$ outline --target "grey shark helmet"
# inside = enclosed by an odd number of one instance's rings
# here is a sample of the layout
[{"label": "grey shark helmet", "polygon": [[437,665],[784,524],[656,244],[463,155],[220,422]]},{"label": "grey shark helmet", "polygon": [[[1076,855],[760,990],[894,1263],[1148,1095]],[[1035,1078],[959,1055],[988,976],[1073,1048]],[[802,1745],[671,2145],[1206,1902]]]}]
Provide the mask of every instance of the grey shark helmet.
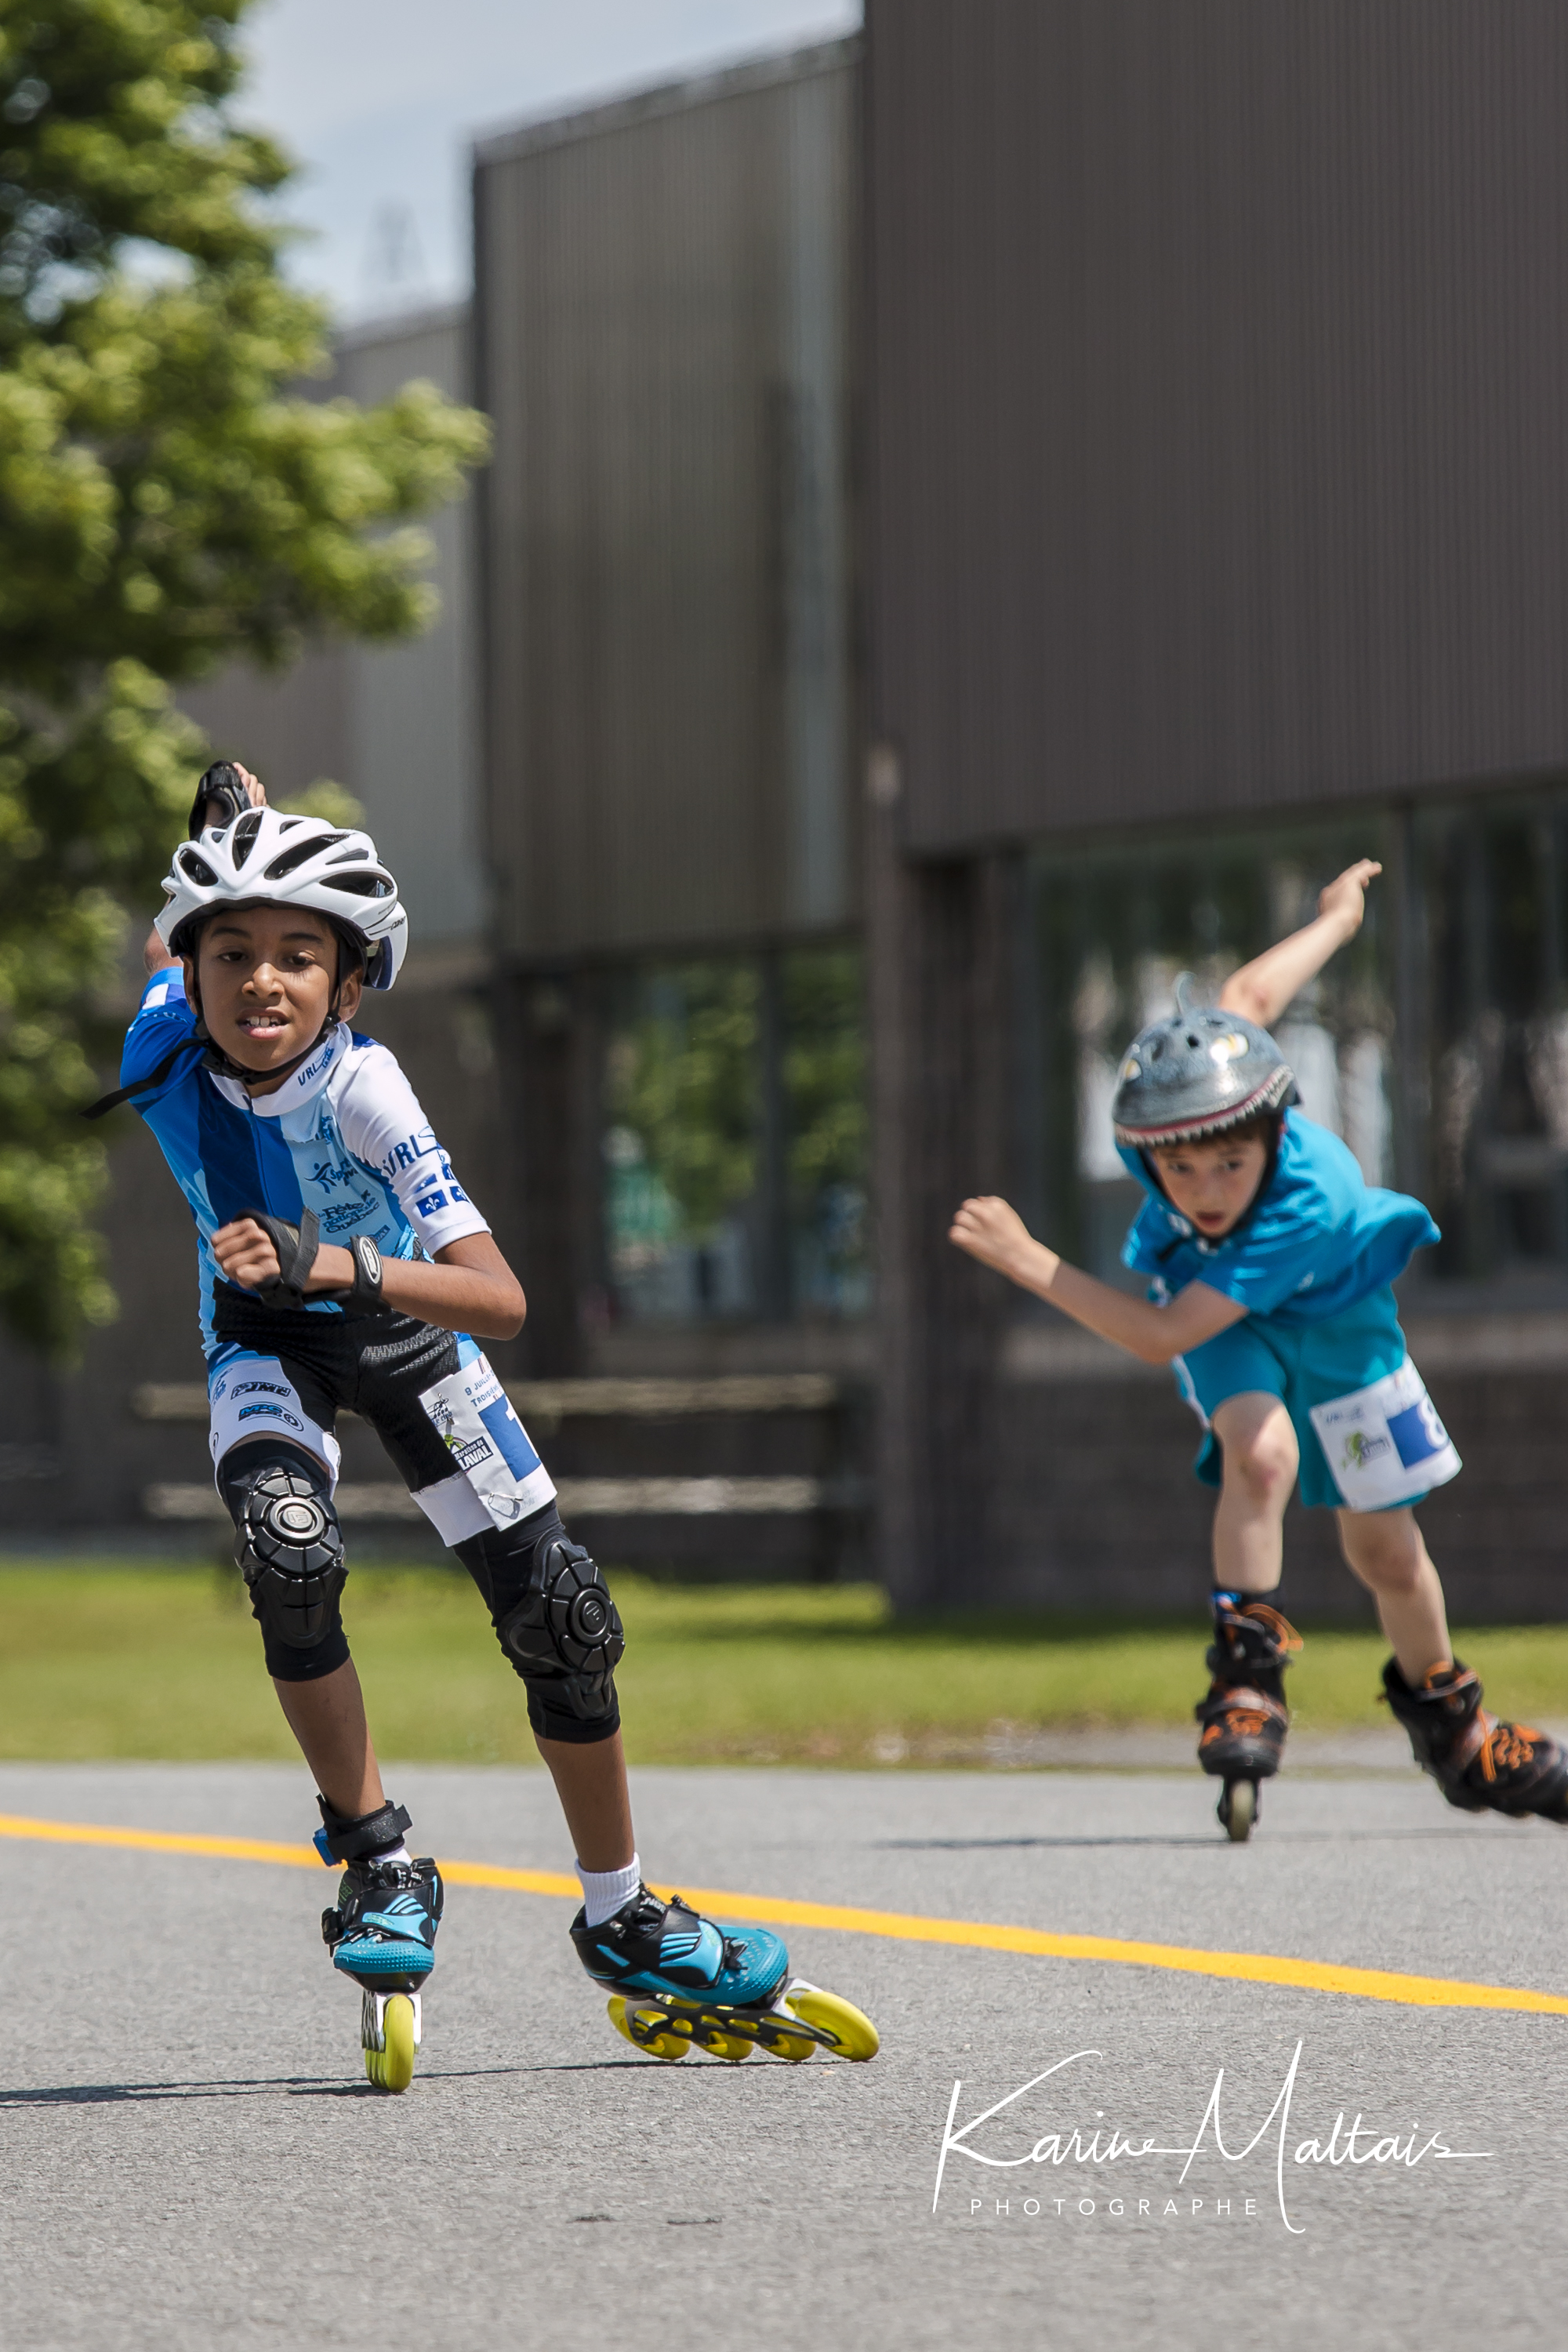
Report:
[{"label": "grey shark helmet", "polygon": [[1176,982],[1176,1012],[1142,1030],[1122,1059],[1112,1110],[1117,1142],[1133,1149],[1215,1139],[1261,1114],[1281,1111],[1295,1097],[1294,1075],[1269,1034],[1238,1014],[1213,1008],[1194,1008],[1188,1001],[1194,976],[1184,972]]}]

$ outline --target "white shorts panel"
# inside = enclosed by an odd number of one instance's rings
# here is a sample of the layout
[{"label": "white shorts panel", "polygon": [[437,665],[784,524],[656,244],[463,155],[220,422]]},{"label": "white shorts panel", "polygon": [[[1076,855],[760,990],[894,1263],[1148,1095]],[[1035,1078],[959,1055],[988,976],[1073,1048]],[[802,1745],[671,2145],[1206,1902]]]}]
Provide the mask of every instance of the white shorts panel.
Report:
[{"label": "white shorts panel", "polygon": [[327,1467],[335,1491],[341,1465],[341,1450],[336,1440],[310,1416],[290,1379],[277,1360],[240,1352],[228,1358],[209,1375],[210,1448],[216,1471],[226,1452],[243,1440],[272,1435],[298,1444],[312,1453]]},{"label": "white shorts panel", "polygon": [[1458,1475],[1462,1464],[1413,1363],[1407,1359],[1400,1368],[1365,1388],[1309,1409],[1329,1469],[1346,1507],[1373,1512],[1412,1501]]},{"label": "white shorts panel", "polygon": [[[457,1471],[475,1498],[482,1515],[468,1533],[512,1525],[542,1509],[554,1498],[556,1490],[495,1373],[481,1352],[420,1395],[420,1401],[450,1453]],[[438,1528],[441,1524],[429,1506],[431,1496],[445,1496],[457,1479],[441,1481],[416,1497]],[[449,1543],[465,1538],[447,1537]]]}]

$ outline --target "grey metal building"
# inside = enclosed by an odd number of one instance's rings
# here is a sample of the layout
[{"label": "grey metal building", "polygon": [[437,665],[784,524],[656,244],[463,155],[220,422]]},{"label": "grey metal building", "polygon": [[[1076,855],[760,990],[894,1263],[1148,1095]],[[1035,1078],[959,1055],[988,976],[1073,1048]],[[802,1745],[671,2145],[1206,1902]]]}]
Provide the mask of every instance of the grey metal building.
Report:
[{"label": "grey metal building", "polygon": [[858,978],[843,948],[858,919],[852,597],[857,45],[839,41],[494,139],[475,158],[478,386],[498,432],[482,517],[489,842],[532,1298],[530,1361],[557,1371],[718,1368],[739,1331],[745,1359],[819,1366],[842,1353],[845,1301],[858,1281],[825,1226],[854,1223],[858,1171],[834,1153],[789,1072],[858,1023]]},{"label": "grey metal building", "polygon": [[[1000,1188],[1068,1255],[1113,1279],[1131,1200],[1106,1118],[1116,1055],[1186,965],[1212,980],[1304,916],[1321,882],[1360,853],[1384,860],[1366,929],[1282,1024],[1310,1111],[1341,1131],[1370,1176],[1428,1199],[1446,1234],[1404,1286],[1412,1347],[1468,1465],[1426,1517],[1459,1616],[1561,1615],[1562,1407],[1568,1351],[1568,567],[1566,29],[1548,0],[871,0],[865,36],[504,134],[475,157],[475,310],[352,337],[341,362],[352,391],[428,373],[490,411],[496,458],[469,504],[437,526],[447,621],[417,647],[312,657],[279,688],[227,679],[200,715],[287,787],[331,772],[354,789],[408,887],[417,943],[407,984],[378,1013],[524,1276],[531,1321],[504,1364],[601,1556],[833,1573],[857,1559],[874,1391],[876,1563],[899,1601],[1192,1608],[1205,1585],[1207,1500],[1187,1472],[1196,1432],[1169,1385],[962,1260],[942,1238],[959,1197]],[[150,1482],[194,1479],[195,1425],[135,1419],[134,1389],[188,1412],[193,1354],[161,1269],[187,1262],[184,1213],[140,1139],[126,1146],[111,1220],[132,1311],[65,1388],[34,1384],[39,1417],[0,1496],[12,1519],[138,1517]],[[1316,1516],[1292,1532],[1291,1609],[1345,1612],[1354,1597]]]},{"label": "grey metal building", "polygon": [[[1131,1190],[1108,1145],[1115,1056],[1185,964],[1215,976],[1305,915],[1316,886],[1358,853],[1384,859],[1369,929],[1286,1021],[1309,1108],[1347,1136],[1368,1174],[1428,1198],[1446,1232],[1405,1286],[1411,1340],[1469,1466],[1426,1516],[1459,1613],[1562,1613],[1563,1368],[1568,1361],[1568,971],[1564,964],[1568,423],[1567,17],[1551,0],[871,0],[868,16],[870,729],[868,877],[876,1035],[880,1373],[879,1557],[906,1601],[979,1595],[1164,1606],[1201,1591],[1207,1507],[1184,1471],[1195,1429],[1164,1386],[946,1249],[945,1214],[965,1191],[1007,1188],[1066,1253],[1114,1277]],[[1345,1606],[1352,1590],[1319,1526],[1298,1528],[1292,1605]]]}]

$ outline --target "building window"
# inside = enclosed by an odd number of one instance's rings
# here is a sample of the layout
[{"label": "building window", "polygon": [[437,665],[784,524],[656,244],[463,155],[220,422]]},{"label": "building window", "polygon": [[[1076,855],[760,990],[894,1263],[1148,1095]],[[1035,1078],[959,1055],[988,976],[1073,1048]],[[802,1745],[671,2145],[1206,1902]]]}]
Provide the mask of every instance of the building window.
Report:
[{"label": "building window", "polygon": [[1568,792],[1486,796],[1289,831],[1218,834],[1102,852],[1038,853],[1033,889],[1040,1008],[1023,1121],[1032,1202],[1047,1235],[1105,1278],[1131,1283],[1119,1265],[1119,1245],[1140,1196],[1116,1157],[1110,1116],[1118,1055],[1139,1028],[1171,1006],[1175,972],[1188,967],[1214,992],[1228,971],[1311,915],[1320,886],[1359,855],[1382,857],[1386,872],[1369,895],[1366,926],[1277,1024],[1276,1035],[1296,1071],[1305,1111],[1346,1139],[1370,1182],[1397,1185],[1427,1202],[1443,1231],[1442,1244],[1416,1258],[1410,1278],[1457,1299],[1461,1283],[1536,1302],[1561,1297],[1568,1274]]},{"label": "building window", "polygon": [[675,1321],[858,1316],[869,1299],[866,1201],[867,1127],[861,961],[858,949],[826,945],[755,956],[632,966],[613,976],[604,1087],[605,1241],[613,1309],[619,1318]]},{"label": "building window", "polygon": [[[1143,1195],[1117,1156],[1110,1115],[1120,1059],[1137,1031],[1173,1008],[1173,982],[1184,968],[1195,973],[1199,997],[1215,995],[1228,972],[1313,914],[1321,884],[1361,856],[1389,857],[1386,822],[1378,812],[1348,824],[1268,835],[1221,835],[1103,854],[1041,854],[1036,863],[1034,897],[1040,993],[1038,1111],[1029,1157],[1045,1236],[1102,1278],[1142,1288],[1120,1265],[1121,1244]],[[1289,1008],[1274,1033],[1295,1071],[1304,1109],[1346,1139],[1371,1183],[1394,1182],[1394,985],[1390,887],[1375,886],[1362,933]]]},{"label": "building window", "polygon": [[1421,1187],[1445,1233],[1433,1269],[1439,1278],[1539,1285],[1542,1273],[1568,1273],[1568,796],[1556,793],[1424,810],[1414,824],[1414,859],[1422,919],[1421,1062],[1427,1112],[1422,1141]]}]

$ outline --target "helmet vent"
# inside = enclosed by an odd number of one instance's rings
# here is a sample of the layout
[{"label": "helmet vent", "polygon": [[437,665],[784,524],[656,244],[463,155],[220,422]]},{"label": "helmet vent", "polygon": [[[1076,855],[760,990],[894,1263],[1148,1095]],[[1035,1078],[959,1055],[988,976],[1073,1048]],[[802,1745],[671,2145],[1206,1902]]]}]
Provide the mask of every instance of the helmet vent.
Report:
[{"label": "helmet vent", "polygon": [[279,881],[294,872],[300,866],[345,838],[341,832],[322,836],[312,834],[307,839],[286,849],[265,868],[265,878]]},{"label": "helmet vent", "polygon": [[370,852],[365,847],[353,847],[342,852],[328,862],[334,866],[356,862],[368,862]]},{"label": "helmet vent", "polygon": [[385,877],[373,873],[361,874],[335,874],[331,882],[334,889],[360,897],[380,898],[394,896],[393,887]]},{"label": "helmet vent", "polygon": [[237,867],[243,866],[253,849],[262,821],[261,812],[254,809],[240,818],[234,829],[231,848],[232,861]]},{"label": "helmet vent", "polygon": [[178,861],[182,872],[198,887],[209,888],[216,887],[217,877],[208,865],[193,849],[185,848],[180,852]]}]

